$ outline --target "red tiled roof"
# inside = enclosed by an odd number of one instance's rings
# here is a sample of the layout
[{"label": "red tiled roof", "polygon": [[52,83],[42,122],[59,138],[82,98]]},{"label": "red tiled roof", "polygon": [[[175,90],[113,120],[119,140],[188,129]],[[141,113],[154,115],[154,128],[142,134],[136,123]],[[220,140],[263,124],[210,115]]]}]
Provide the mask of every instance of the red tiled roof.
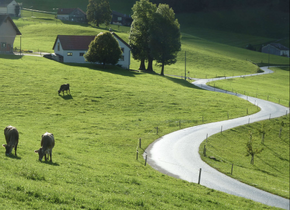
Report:
[{"label": "red tiled roof", "polygon": [[88,50],[89,45],[92,40],[94,40],[95,36],[83,36],[65,35],[58,35],[57,37],[54,45],[53,48],[54,49],[57,39],[59,39],[61,43],[63,50]]},{"label": "red tiled roof", "polygon": [[[69,35],[58,35],[55,41],[54,45],[52,49],[54,49],[57,41],[59,38],[63,50],[88,50],[90,42],[94,40],[95,38],[95,36],[87,36]],[[114,33],[112,33],[115,37],[125,44],[126,46],[130,48],[130,46],[122,39],[116,34]]]}]

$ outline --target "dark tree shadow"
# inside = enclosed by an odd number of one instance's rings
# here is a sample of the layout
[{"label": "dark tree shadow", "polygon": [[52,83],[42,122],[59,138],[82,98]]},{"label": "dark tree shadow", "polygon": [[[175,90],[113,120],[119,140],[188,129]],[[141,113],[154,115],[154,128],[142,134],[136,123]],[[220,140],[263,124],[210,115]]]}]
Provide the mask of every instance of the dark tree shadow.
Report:
[{"label": "dark tree shadow", "polygon": [[8,54],[1,54],[0,52],[0,58],[5,59],[12,59],[10,60],[14,59],[12,60],[20,59],[24,56],[22,55]]},{"label": "dark tree shadow", "polygon": [[164,76],[169,80],[185,87],[196,89],[205,90],[198,87],[183,79],[179,78],[175,78],[168,76]]}]

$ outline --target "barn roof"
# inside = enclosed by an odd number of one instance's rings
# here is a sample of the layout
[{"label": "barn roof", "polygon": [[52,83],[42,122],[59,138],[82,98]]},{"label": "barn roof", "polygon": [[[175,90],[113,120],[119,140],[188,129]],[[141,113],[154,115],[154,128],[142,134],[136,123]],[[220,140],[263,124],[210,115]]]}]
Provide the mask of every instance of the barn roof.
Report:
[{"label": "barn roof", "polygon": [[68,35],[58,35],[55,41],[53,48],[54,50],[57,40],[59,39],[61,43],[63,50],[88,50],[88,49],[90,42],[94,40],[95,36],[86,36]]},{"label": "barn roof", "polygon": [[14,0],[0,0],[0,7],[5,7],[13,1]]},{"label": "barn roof", "polygon": [[[61,43],[63,50],[88,50],[90,42],[94,40],[95,38],[95,36],[87,36],[69,35],[58,35],[55,41],[54,45],[52,49],[54,49],[57,41],[59,39]],[[117,35],[114,33],[112,33],[113,35],[127,46],[130,48],[130,46],[122,39]]]},{"label": "barn roof", "polygon": [[75,10],[78,10],[85,15],[86,13],[79,8],[59,8],[57,14],[62,15],[66,15],[71,13]]},{"label": "barn roof", "polygon": [[270,45],[280,50],[288,50],[290,49],[285,46],[279,43],[271,43]]},{"label": "barn roof", "polygon": [[11,16],[5,15],[0,15],[0,26],[1,26],[3,22],[9,21],[15,30],[16,31],[16,35],[23,35],[21,33],[13,21],[10,17]]}]

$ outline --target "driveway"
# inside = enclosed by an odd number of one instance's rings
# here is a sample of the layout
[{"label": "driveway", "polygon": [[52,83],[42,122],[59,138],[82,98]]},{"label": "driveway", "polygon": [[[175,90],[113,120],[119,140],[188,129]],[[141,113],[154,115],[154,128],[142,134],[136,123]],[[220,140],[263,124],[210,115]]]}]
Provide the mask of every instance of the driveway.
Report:
[{"label": "driveway", "polygon": [[[230,92],[207,86],[206,83],[210,81],[233,78],[242,76],[231,77],[210,79],[201,79],[194,82],[192,84],[207,90],[221,92],[237,96],[246,100],[260,107],[261,111],[255,114],[229,120],[205,124],[184,129],[168,134],[160,138],[150,145],[146,150],[148,164],[158,171],[171,176],[191,182],[198,183],[200,168],[201,170],[201,175],[200,184],[210,188],[246,198],[271,206],[289,209],[289,200],[258,189],[240,182],[218,171],[202,161],[198,152],[200,144],[205,140],[207,135],[210,136],[220,132],[222,130],[227,130],[239,126],[259,121],[282,116],[289,113],[289,108],[271,102],[256,98]],[[265,72],[263,73],[248,75],[243,75],[243,77],[272,73],[274,73],[266,67],[261,68]]]}]

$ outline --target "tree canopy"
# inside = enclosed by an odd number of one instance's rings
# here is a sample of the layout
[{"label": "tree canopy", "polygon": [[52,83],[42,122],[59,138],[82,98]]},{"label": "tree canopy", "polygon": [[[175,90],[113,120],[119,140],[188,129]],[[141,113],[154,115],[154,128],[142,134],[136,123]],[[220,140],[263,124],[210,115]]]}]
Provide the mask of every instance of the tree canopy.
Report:
[{"label": "tree canopy", "polygon": [[104,33],[99,33],[91,43],[90,43],[88,52],[84,55],[85,60],[89,62],[96,62],[101,63],[105,66],[106,64],[110,64],[114,65],[117,64],[122,54],[122,52],[118,42],[110,32],[106,32]]},{"label": "tree canopy", "polygon": [[132,22],[129,38],[129,44],[131,47],[133,58],[141,61],[140,68],[138,69],[143,70],[145,70],[145,60],[149,61],[149,62],[147,70],[152,71],[153,71],[152,64],[152,60],[153,60],[150,55],[149,42],[149,27],[152,21],[153,15],[156,11],[157,8],[155,4],[153,4],[147,0],[140,0],[139,2],[137,1],[134,5],[132,9],[133,13],[132,17],[133,19],[133,24]]},{"label": "tree canopy", "polygon": [[166,4],[159,4],[158,8],[148,0],[141,0],[135,4],[132,9],[134,14],[132,15],[133,21],[131,28],[129,39],[129,44],[132,50],[133,58],[141,61],[139,69],[144,70],[145,68],[145,61],[148,61],[148,71],[153,71],[152,65],[154,60],[159,63],[162,68],[161,75],[164,75],[164,66],[167,65],[173,64],[176,62],[177,52],[180,51],[181,46],[180,39],[180,26],[176,18],[173,9]]},{"label": "tree canopy", "polygon": [[177,52],[181,50],[181,46],[180,37],[181,37],[180,30],[180,26],[177,19],[175,18],[175,14],[172,8],[171,8],[166,4],[159,4],[156,12],[153,16],[153,21],[150,27],[150,33],[149,44],[152,56],[156,61],[162,67],[161,71],[161,75],[164,75],[164,65],[170,65],[176,63]]},{"label": "tree canopy", "polygon": [[93,23],[96,24],[97,27],[99,27],[99,24],[106,23],[107,26],[110,22],[112,18],[111,14],[112,12],[110,8],[110,5],[108,0],[89,0],[89,4],[87,6],[87,11],[86,13],[88,21]]}]

